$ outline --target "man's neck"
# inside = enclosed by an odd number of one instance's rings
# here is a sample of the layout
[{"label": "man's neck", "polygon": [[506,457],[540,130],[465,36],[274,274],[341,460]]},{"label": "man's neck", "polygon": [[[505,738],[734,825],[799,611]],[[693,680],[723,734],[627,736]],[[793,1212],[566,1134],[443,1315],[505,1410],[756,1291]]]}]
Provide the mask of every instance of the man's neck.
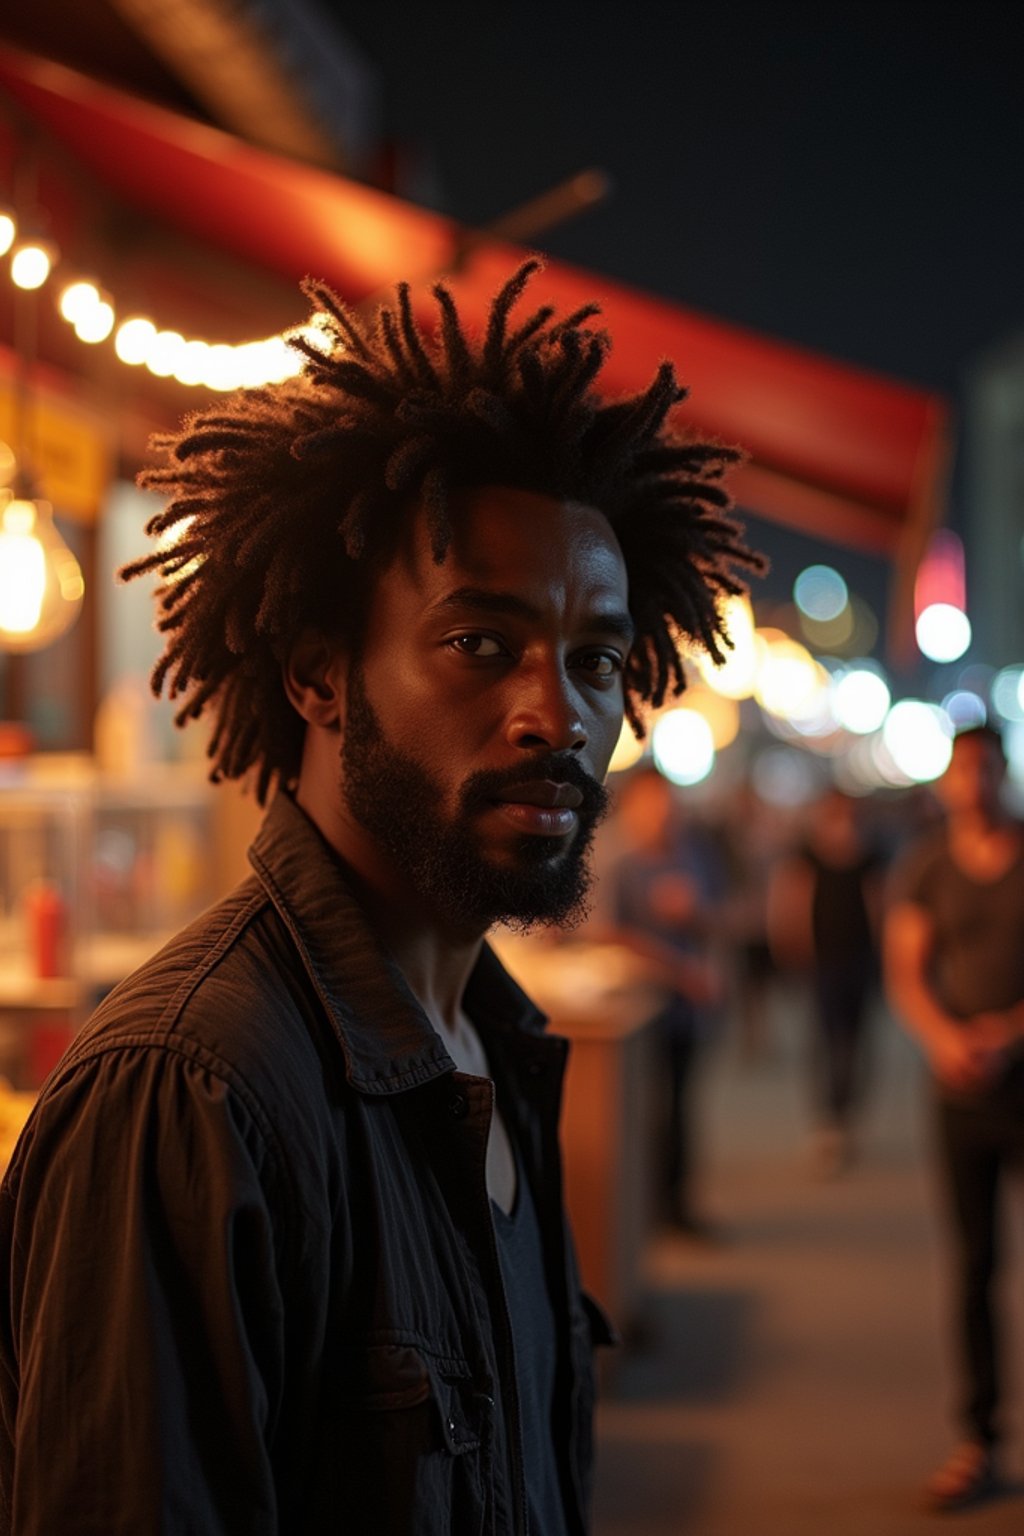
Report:
[{"label": "man's neck", "polygon": [[366,919],[395,960],[411,990],[434,1025],[444,1034],[461,1028],[463,993],[484,941],[482,932],[455,932],[443,920],[443,914],[433,911],[412,892],[405,872],[350,818],[342,815],[336,806],[323,807],[314,795],[305,795],[300,783],[297,802],[344,861]]}]

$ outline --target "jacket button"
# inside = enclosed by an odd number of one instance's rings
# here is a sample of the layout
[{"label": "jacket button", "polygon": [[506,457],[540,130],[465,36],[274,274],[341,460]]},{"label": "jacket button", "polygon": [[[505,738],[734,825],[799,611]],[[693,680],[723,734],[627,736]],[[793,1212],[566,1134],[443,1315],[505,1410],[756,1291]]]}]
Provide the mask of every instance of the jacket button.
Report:
[{"label": "jacket button", "polygon": [[528,1070],[528,1075],[533,1078],[541,1076],[544,1070],[544,1063],[539,1059],[534,1059],[529,1063]]},{"label": "jacket button", "polygon": [[454,1094],[449,1103],[449,1108],[451,1113],[454,1118],[460,1119],[466,1116],[469,1107],[467,1098],[461,1094]]}]

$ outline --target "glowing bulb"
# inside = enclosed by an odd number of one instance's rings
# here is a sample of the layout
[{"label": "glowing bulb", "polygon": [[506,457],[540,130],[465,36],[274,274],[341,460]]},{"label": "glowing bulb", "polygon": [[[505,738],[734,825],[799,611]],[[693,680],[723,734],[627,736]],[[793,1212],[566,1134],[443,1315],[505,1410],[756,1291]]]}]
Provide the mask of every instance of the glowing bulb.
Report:
[{"label": "glowing bulb", "polygon": [[941,663],[953,661],[961,657],[968,648],[971,641],[971,626],[967,615],[961,610],[948,603],[933,603],[924,609],[917,618],[915,630],[918,647],[928,659]]},{"label": "glowing bulb", "polygon": [[242,371],[236,356],[236,349],[227,344],[220,343],[209,347],[203,381],[209,388],[220,391],[230,391],[239,387],[242,381]]},{"label": "glowing bulb", "polygon": [[681,785],[693,785],[706,778],[714,767],[715,751],[711,727],[702,715],[693,710],[683,707],[670,710],[659,717],[654,726],[652,734],[652,749],[654,760],[660,772],[672,782]]},{"label": "glowing bulb", "polygon": [[190,386],[196,386],[203,382],[208,364],[209,346],[201,340],[189,340],[182,348],[172,374],[180,384]]},{"label": "glowing bulb", "polygon": [[6,255],[13,245],[17,231],[16,221],[12,213],[6,209],[1,209],[0,214],[0,256]]},{"label": "glowing bulb", "polygon": [[122,323],[117,332],[114,343],[116,355],[124,363],[135,366],[145,363],[157,335],[157,329],[151,321],[142,317],[132,317]]},{"label": "glowing bulb", "polygon": [[52,510],[47,502],[10,498],[0,512],[0,648],[15,651],[38,649],[54,640],[68,628],[78,616],[84,593],[84,584],[78,564],[52,522]]},{"label": "glowing bulb", "polygon": [[153,339],[146,358],[146,366],[156,377],[170,377],[177,366],[182,352],[186,344],[185,339],[179,332],[164,330],[157,333]]},{"label": "glowing bulb", "polygon": [[52,247],[45,242],[34,241],[18,246],[11,259],[11,276],[14,283],[24,290],[35,290],[43,286],[48,278],[53,264],[54,254]]},{"label": "glowing bulb", "polygon": [[100,294],[96,285],[90,281],[82,279],[68,284],[62,291],[59,302],[59,310],[63,318],[71,324],[75,324],[81,316],[86,314],[101,302]]},{"label": "glowing bulb", "polygon": [[110,303],[98,297],[95,303],[91,308],[81,311],[74,322],[74,330],[80,340],[89,344],[98,344],[107,338],[113,329],[115,318],[114,309]]}]

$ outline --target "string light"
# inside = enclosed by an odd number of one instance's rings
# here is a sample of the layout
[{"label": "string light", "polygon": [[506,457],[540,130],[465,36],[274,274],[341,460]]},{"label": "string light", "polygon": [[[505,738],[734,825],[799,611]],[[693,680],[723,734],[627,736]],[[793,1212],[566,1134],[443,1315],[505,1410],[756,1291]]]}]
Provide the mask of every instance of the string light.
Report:
[{"label": "string light", "polygon": [[0,256],[6,255],[13,245],[17,232],[17,226],[16,219],[12,211],[6,207],[0,207]]},{"label": "string light", "polygon": [[[289,343],[289,338],[299,336],[326,354],[335,344],[324,316],[318,315],[306,324],[272,336],[237,344],[187,337],[140,314],[120,318],[114,299],[91,277],[80,276],[63,284],[58,300],[58,312],[84,344],[97,345],[112,337],[117,359],[129,366],[144,366],[157,377],[172,378],[186,387],[203,387],[220,392],[259,387],[293,377],[301,372],[305,360]],[[10,277],[18,287],[32,292],[45,286],[59,257],[52,240],[18,238],[17,221],[12,211],[0,205],[0,257],[11,251]]]},{"label": "string light", "polygon": [[14,247],[10,265],[11,277],[16,286],[27,291],[37,290],[45,284],[56,261],[56,249],[52,242],[38,239],[26,239]]}]

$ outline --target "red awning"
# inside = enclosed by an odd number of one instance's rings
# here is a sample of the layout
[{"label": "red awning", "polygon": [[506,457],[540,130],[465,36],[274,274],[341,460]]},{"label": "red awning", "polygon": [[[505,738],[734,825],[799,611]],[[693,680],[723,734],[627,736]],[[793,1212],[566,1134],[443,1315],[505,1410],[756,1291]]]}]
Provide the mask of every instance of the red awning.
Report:
[{"label": "red awning", "polygon": [[[864,550],[910,558],[938,515],[943,488],[946,403],[941,397],[718,321],[553,260],[532,287],[532,298],[568,309],[593,298],[601,302],[615,348],[600,383],[612,395],[645,387],[661,358],[671,357],[692,393],[683,419],[746,449],[751,457],[734,481],[740,502],[755,513]],[[130,207],[280,277],[296,282],[308,272],[324,278],[350,301],[359,301],[406,277],[424,299],[430,283],[465,247],[465,232],[451,221],[372,189],[278,157],[47,61],[0,47],[0,89]],[[489,298],[525,254],[520,248],[486,239],[472,243],[452,283],[466,319],[481,325]]]}]

